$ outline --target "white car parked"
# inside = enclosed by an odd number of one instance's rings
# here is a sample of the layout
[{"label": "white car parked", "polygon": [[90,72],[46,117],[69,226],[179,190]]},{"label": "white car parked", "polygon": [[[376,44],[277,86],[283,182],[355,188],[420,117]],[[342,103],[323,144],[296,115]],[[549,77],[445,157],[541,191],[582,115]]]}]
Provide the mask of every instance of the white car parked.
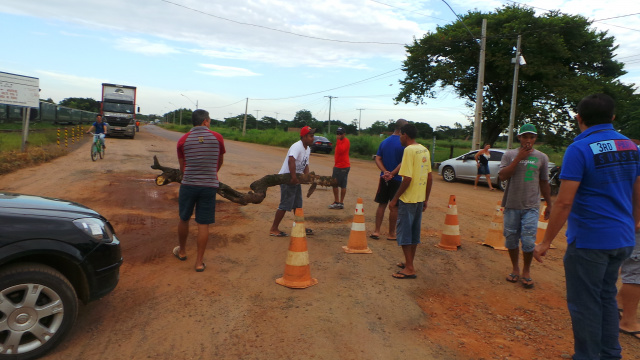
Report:
[{"label": "white car parked", "polygon": [[[477,167],[475,159],[475,155],[480,150],[475,150],[459,156],[455,158],[449,159],[441,163],[438,169],[438,174],[441,175],[446,182],[453,182],[459,180],[469,180],[474,181],[477,174]],[[507,181],[498,181],[499,166],[503,155],[507,150],[503,149],[497,149],[491,148],[489,162],[490,177],[492,184],[502,190],[505,189]],[[486,176],[481,176],[478,183],[486,183]],[[555,163],[549,162],[549,170],[555,167]]]}]

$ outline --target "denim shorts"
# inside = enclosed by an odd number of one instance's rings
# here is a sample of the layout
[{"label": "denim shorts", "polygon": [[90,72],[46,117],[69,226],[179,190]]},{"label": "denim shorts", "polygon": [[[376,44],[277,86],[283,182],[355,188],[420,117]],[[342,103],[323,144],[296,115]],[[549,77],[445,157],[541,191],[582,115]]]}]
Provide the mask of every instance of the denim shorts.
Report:
[{"label": "denim shorts", "polygon": [[490,170],[488,164],[480,164],[480,165],[477,170],[477,175],[490,175]]},{"label": "denim shorts", "polygon": [[195,209],[195,221],[199,224],[211,224],[215,223],[215,211],[217,188],[209,187],[186,185],[181,185],[179,192],[179,216],[181,220],[188,221],[191,217]]},{"label": "denim shorts", "polygon": [[518,249],[520,240],[522,243],[522,252],[533,252],[535,245],[538,224],[539,216],[539,211],[537,208],[527,209],[518,209],[504,208],[504,228],[503,233],[505,237],[505,247],[508,249]]},{"label": "denim shorts", "polygon": [[281,192],[281,198],[278,210],[288,211],[299,208],[302,208],[302,198],[301,185],[299,184],[294,185],[290,184],[280,184]]},{"label": "denim shorts", "polygon": [[636,243],[632,253],[630,257],[623,262],[621,268],[621,277],[622,283],[629,284],[635,284],[640,285],[640,233],[636,233]]},{"label": "denim shorts", "polygon": [[398,217],[396,229],[397,239],[398,246],[409,245],[415,245],[420,244],[421,220],[423,211],[423,202],[413,203],[405,203],[399,200],[398,201]]},{"label": "denim shorts", "polygon": [[334,167],[332,177],[336,179],[337,181],[337,187],[343,188],[345,189],[347,188],[347,184],[348,176],[350,169],[350,167],[344,168],[340,168]]}]

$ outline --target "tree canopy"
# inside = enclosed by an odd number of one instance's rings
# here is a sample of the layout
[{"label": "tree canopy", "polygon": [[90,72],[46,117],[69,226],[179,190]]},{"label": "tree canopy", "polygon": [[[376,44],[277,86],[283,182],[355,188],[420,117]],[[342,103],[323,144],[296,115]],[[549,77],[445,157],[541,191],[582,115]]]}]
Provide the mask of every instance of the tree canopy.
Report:
[{"label": "tree canopy", "polygon": [[59,105],[64,106],[75,109],[84,110],[94,112],[100,112],[100,107],[99,102],[92,98],[81,98],[69,97],[71,98],[66,98],[60,101]]},{"label": "tree canopy", "polygon": [[407,47],[408,55],[402,66],[407,76],[401,82],[401,90],[395,99],[396,102],[423,104],[430,98],[436,98],[439,89],[452,88],[471,108],[475,106],[479,60],[482,19],[487,19],[487,29],[483,108],[483,142],[494,143],[502,131],[508,128],[513,80],[515,51],[518,35],[522,36],[521,53],[526,59],[527,65],[520,67],[516,111],[516,126],[526,122],[535,123],[550,139],[563,140],[575,129],[575,123],[571,121],[571,112],[584,96],[595,93],[607,93],[618,102],[618,117],[627,118],[620,111],[632,111],[632,107],[626,105],[633,101],[634,84],[625,85],[617,79],[626,73],[623,69],[623,64],[613,59],[615,49],[614,38],[591,28],[591,21],[579,15],[569,15],[554,11],[537,16],[533,10],[517,6],[506,6],[490,13],[471,11],[462,17],[460,21],[437,28],[435,32],[430,32]]}]

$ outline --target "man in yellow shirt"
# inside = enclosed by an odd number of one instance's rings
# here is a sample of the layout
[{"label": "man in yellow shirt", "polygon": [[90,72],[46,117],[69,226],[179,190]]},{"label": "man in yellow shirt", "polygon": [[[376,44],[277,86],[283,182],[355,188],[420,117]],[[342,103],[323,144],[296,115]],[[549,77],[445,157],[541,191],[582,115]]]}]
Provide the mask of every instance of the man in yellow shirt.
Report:
[{"label": "man in yellow shirt", "polygon": [[413,279],[417,277],[413,262],[420,239],[422,212],[426,210],[432,184],[431,163],[429,150],[415,141],[417,134],[417,128],[412,124],[406,124],[401,129],[400,141],[405,148],[400,169],[398,174],[402,177],[402,182],[394,197],[389,203],[390,207],[398,206],[397,239],[398,245],[402,247],[406,262],[397,264],[402,270],[392,275],[395,279]]}]

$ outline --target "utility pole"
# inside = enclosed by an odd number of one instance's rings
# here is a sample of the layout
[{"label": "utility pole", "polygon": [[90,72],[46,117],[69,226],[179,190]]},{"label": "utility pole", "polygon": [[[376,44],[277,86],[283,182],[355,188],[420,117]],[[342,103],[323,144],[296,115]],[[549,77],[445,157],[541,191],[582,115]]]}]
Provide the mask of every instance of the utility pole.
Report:
[{"label": "utility pole", "polygon": [[258,125],[259,113],[261,110],[255,110],[256,112],[256,129],[258,129]]},{"label": "utility pole", "polygon": [[332,99],[338,97],[330,96],[326,96],[324,97],[328,97],[330,101],[329,112],[328,129],[328,133],[331,133],[330,127],[331,115],[331,107]]},{"label": "utility pole", "polygon": [[244,115],[243,128],[242,135],[245,136],[246,134],[246,123],[247,119],[248,103],[248,98],[246,98],[245,114]]},{"label": "utility pole", "polygon": [[514,75],[512,91],[511,107],[510,112],[510,117],[508,131],[508,138],[507,149],[512,149],[513,145],[513,131],[515,116],[516,105],[517,95],[517,87],[519,72],[519,68],[521,60],[521,35],[519,35],[517,41],[516,56],[512,60],[513,63],[515,63]]},{"label": "utility pole", "polygon": [[357,109],[355,110],[359,110],[359,114],[358,127],[358,135],[360,135],[361,129],[361,114],[362,110],[367,110],[365,109]]},{"label": "utility pole", "polygon": [[483,18],[482,25],[481,46],[478,76],[476,98],[473,139],[472,150],[476,150],[480,148],[481,136],[482,107],[483,103],[483,92],[484,84],[485,64],[486,38],[487,20]]}]

